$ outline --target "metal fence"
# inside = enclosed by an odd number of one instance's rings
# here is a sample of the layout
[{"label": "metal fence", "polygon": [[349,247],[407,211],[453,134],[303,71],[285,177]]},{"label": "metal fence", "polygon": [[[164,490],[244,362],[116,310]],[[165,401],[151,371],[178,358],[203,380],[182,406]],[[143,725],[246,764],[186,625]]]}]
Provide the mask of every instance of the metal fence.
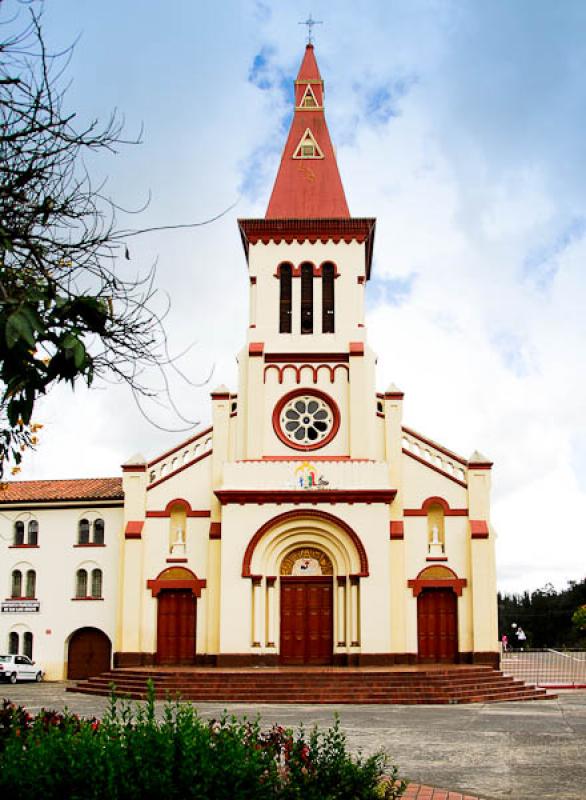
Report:
[{"label": "metal fence", "polygon": [[527,683],[543,687],[556,688],[586,688],[586,651],[582,650],[531,649],[519,650],[512,649],[501,653],[501,669],[504,674],[512,676]]}]

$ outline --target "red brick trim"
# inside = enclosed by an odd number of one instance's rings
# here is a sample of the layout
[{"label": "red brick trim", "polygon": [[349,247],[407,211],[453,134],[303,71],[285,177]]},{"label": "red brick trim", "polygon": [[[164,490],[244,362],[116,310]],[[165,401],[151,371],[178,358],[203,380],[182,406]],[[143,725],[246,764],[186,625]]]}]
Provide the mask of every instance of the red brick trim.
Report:
[{"label": "red brick trim", "polygon": [[391,520],[389,524],[390,540],[404,540],[404,525],[403,521],[397,521]]},{"label": "red brick trim", "polygon": [[190,503],[186,500],[182,498],[176,498],[169,501],[164,510],[146,510],[146,518],[170,518],[172,508],[177,505],[181,506],[186,513],[186,517],[191,518],[199,518],[210,517],[210,510],[196,510],[192,509]]},{"label": "red brick trim", "polygon": [[74,548],[102,548],[106,546],[105,543],[99,543],[90,542],[86,543],[78,543],[73,545]]},{"label": "red brick trim", "polygon": [[483,470],[491,470],[494,462],[468,462],[468,469]]},{"label": "red brick trim", "polygon": [[334,278],[338,278],[340,275],[337,265],[333,260],[327,259],[318,266],[309,260],[305,260],[296,266],[289,261],[284,261],[279,264],[274,274],[274,278],[280,278],[281,271],[281,267],[286,265],[291,267],[291,274],[292,278],[299,278],[301,275],[301,266],[308,264],[313,267],[312,268],[313,277],[322,277],[323,273],[323,266],[326,264],[331,264],[334,268]]},{"label": "red brick trim", "polygon": [[364,350],[364,342],[349,342],[349,352],[350,356],[363,356],[365,351]]},{"label": "red brick trim", "polygon": [[147,492],[180,473],[181,472],[189,468],[205,458],[209,457],[214,450],[210,449],[197,457],[179,467],[175,470],[167,474],[147,485],[146,490]]},{"label": "red brick trim", "polygon": [[407,426],[402,426],[402,431],[408,435],[413,437],[430,446],[464,466],[469,466],[468,461],[461,456],[458,455],[430,439],[425,437]]},{"label": "red brick trim", "polygon": [[333,385],[335,378],[336,370],[342,370],[346,372],[347,377],[349,377],[349,368],[347,364],[343,363],[336,363],[334,367],[329,364],[321,363],[316,366],[312,366],[310,357],[306,362],[296,366],[292,363],[287,363],[280,367],[277,363],[266,364],[264,368],[263,378],[263,382],[266,382],[266,378],[270,370],[276,370],[279,384],[283,384],[283,378],[287,369],[292,370],[295,374],[295,379],[298,384],[301,382],[301,377],[303,369],[309,369],[312,374],[313,384],[317,383],[320,370],[325,370],[329,372],[330,381]]},{"label": "red brick trim", "polygon": [[364,284],[366,280],[366,276],[362,275],[358,276],[357,277],[357,282],[359,285],[363,285]]},{"label": "red brick trim", "polygon": [[217,540],[221,539],[221,532],[222,522],[211,522],[209,532],[209,540]]},{"label": "red brick trim", "polygon": [[142,472],[146,472],[147,468],[147,463],[143,464],[136,464],[122,465],[122,469],[123,473],[131,473],[135,472],[139,473]]},{"label": "red brick trim", "polygon": [[390,504],[396,495],[396,489],[357,489],[339,490],[317,489],[221,489],[215,491],[215,495],[220,501],[222,505],[275,504],[300,504],[305,505],[328,504],[368,504],[377,503]]},{"label": "red brick trim", "polygon": [[417,509],[404,509],[403,514],[410,517],[423,517],[427,516],[430,507],[435,504],[440,505],[445,516],[468,516],[468,508],[451,508],[448,503],[444,498],[437,496],[432,496],[425,499],[422,504],[421,508]]},{"label": "red brick trim", "polygon": [[221,391],[223,392],[213,392],[210,394],[211,398],[213,401],[220,400],[226,400],[230,399],[230,395],[229,391],[224,391],[226,392]]},{"label": "red brick trim", "polygon": [[142,539],[142,532],[144,525],[144,520],[138,520],[136,521],[128,521],[125,530],[125,539]]},{"label": "red brick trim", "polygon": [[443,579],[433,578],[429,579],[425,577],[426,571],[432,567],[426,567],[419,572],[416,579],[407,580],[408,587],[412,589],[415,598],[425,589],[430,588],[451,588],[458,596],[462,595],[463,588],[467,587],[467,580],[458,578],[455,572],[448,567],[442,567],[450,574],[454,577]]},{"label": "red brick trim", "polygon": [[265,522],[256,532],[249,541],[244,555],[242,569],[242,577],[253,577],[251,570],[251,562],[255,549],[265,534],[273,528],[278,525],[300,519],[321,520],[329,522],[341,528],[351,539],[357,551],[360,562],[360,572],[357,577],[368,577],[369,571],[367,553],[359,536],[345,521],[327,512],[310,509],[306,510],[294,510],[285,512]]},{"label": "red brick trim", "polygon": [[213,427],[210,426],[187,440],[165,452],[153,460],[148,463],[148,467],[151,468],[171,455],[184,449],[199,439],[213,432]]},{"label": "red brick trim", "polygon": [[189,559],[185,558],[167,558],[165,563],[176,564],[187,563]]},{"label": "red brick trim", "polygon": [[36,545],[30,544],[22,544],[16,545],[12,544],[14,545],[9,545],[9,549],[37,549],[41,546],[37,544]]},{"label": "red brick trim", "polygon": [[277,580],[277,576],[267,576],[266,579],[266,583],[267,587],[271,587],[275,586]]},{"label": "red brick trim", "polygon": [[471,539],[489,539],[489,530],[488,523],[484,520],[469,520],[471,535]]},{"label": "red brick trim", "polygon": [[403,448],[402,450],[403,454],[407,455],[432,470],[438,473],[461,486],[467,488],[468,484],[445,471],[432,464],[428,461]]},{"label": "red brick trim", "polygon": [[427,556],[426,558],[426,562],[446,562],[448,561],[448,557],[444,556],[436,556],[438,557]]},{"label": "red brick trim", "polygon": [[250,342],[249,345],[249,356],[254,357],[262,356],[264,351],[264,342]]},{"label": "red brick trim", "polygon": [[[298,451],[308,452],[323,448],[333,440],[338,432],[340,424],[340,412],[337,404],[332,397],[322,391],[313,388],[309,389],[306,387],[293,390],[283,395],[274,407],[272,418],[273,429],[277,437],[288,447]],[[305,445],[297,444],[288,439],[282,431],[279,420],[280,415],[282,410],[285,405],[296,397],[309,394],[315,395],[329,405],[333,415],[333,421],[332,428],[327,436],[321,441],[315,444]]]},{"label": "red brick trim", "polygon": [[265,360],[266,364],[273,363],[295,363],[299,362],[312,363],[324,362],[335,363],[348,363],[349,357],[347,353],[329,353],[325,352],[315,353],[306,353],[295,352],[291,353],[266,353]]},{"label": "red brick trim", "polygon": [[382,397],[386,400],[403,400],[404,398],[404,392],[400,391],[396,391],[398,392],[385,392]]},{"label": "red brick trim", "polygon": [[147,580],[147,588],[150,589],[153,597],[157,597],[161,590],[168,589],[187,589],[191,590],[194,596],[198,598],[201,596],[201,590],[206,588],[206,580],[199,579],[192,571],[187,568],[183,567],[184,571],[190,574],[192,577],[188,579],[178,579],[166,580],[162,577],[167,570],[173,568],[166,568],[153,580]]},{"label": "red brick trim", "polygon": [[[361,458],[352,458],[346,455],[324,455],[312,454],[311,461],[316,462],[336,462],[369,463],[375,463],[375,459]],[[292,454],[284,456],[266,455],[256,459],[239,459],[236,463],[259,463],[265,461],[283,462],[304,461],[308,460],[306,455],[301,456]]]},{"label": "red brick trim", "polygon": [[83,596],[85,597],[72,597],[71,600],[74,601],[102,601],[105,599],[104,598],[100,596],[101,597]]},{"label": "red brick trim", "polygon": [[249,276],[249,280],[251,285],[256,285],[257,281],[257,277],[255,276]]}]

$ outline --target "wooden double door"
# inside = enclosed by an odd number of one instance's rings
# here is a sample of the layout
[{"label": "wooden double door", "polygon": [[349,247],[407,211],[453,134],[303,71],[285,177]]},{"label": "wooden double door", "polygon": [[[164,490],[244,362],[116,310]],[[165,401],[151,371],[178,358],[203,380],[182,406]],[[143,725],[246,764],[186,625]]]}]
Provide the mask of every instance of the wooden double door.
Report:
[{"label": "wooden double door", "polygon": [[435,588],[423,589],[418,597],[418,655],[420,661],[453,663],[457,661],[458,653],[457,597],[454,591],[450,589]]},{"label": "wooden double door", "polygon": [[196,631],[196,598],[191,590],[170,589],[160,591],[158,598],[157,633],[157,649],[156,660],[158,664],[192,664],[195,659]]},{"label": "wooden double door", "polygon": [[333,576],[319,576],[302,578],[281,576],[280,629],[280,663],[291,665],[327,665],[333,662]]}]

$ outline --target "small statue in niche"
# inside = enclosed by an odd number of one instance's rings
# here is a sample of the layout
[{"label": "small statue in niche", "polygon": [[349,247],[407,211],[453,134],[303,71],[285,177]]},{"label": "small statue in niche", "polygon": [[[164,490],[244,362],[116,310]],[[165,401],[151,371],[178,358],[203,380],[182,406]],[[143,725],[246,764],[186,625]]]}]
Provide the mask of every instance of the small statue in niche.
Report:
[{"label": "small statue in niche", "polygon": [[433,545],[437,545],[441,544],[439,537],[439,529],[437,525],[434,525],[431,530],[432,536],[431,544]]},{"label": "small statue in niche", "polygon": [[175,539],[172,545],[171,549],[172,553],[185,553],[185,534],[183,529],[181,526],[177,526],[175,533]]}]

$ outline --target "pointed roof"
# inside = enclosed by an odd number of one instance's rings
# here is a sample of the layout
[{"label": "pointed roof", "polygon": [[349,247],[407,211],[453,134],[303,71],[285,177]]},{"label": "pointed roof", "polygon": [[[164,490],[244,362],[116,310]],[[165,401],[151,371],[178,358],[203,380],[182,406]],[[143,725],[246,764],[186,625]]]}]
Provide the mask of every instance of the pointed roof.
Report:
[{"label": "pointed roof", "polygon": [[324,88],[312,45],[308,43],[295,84],[295,107],[293,119],[267,210],[265,219],[301,219],[350,218],[349,211],[325,117],[323,104]]}]

